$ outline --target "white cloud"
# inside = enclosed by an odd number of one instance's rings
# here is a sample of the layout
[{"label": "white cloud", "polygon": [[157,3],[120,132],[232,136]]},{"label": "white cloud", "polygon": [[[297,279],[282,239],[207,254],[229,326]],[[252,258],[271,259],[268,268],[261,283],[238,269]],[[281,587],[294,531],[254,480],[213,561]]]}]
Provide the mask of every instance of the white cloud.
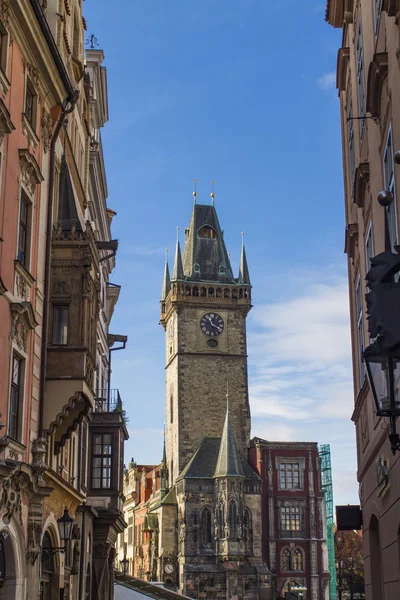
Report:
[{"label": "white cloud", "polygon": [[334,89],[336,84],[336,73],[334,72],[329,72],[324,74],[317,79],[317,84],[319,88],[325,91],[328,91]]},{"label": "white cloud", "polygon": [[353,393],[349,323],[348,290],[346,280],[333,278],[319,283],[311,283],[307,279],[295,281],[296,295],[276,302],[255,307],[249,316],[250,334],[249,354],[250,358],[250,397],[253,420],[253,435],[271,440],[292,441],[315,441],[332,445],[334,475],[338,495],[336,501],[345,503],[357,500],[356,462],[354,425],[350,421],[353,408]]}]

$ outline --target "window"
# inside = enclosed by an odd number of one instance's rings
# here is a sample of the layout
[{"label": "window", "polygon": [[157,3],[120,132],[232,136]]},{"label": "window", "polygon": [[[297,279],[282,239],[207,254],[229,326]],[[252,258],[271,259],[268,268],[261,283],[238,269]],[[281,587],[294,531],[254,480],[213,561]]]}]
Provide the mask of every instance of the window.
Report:
[{"label": "window", "polygon": [[0,67],[5,75],[7,71],[7,58],[9,41],[8,37],[8,33],[3,24],[0,22]]},{"label": "window", "polygon": [[55,345],[67,345],[68,339],[68,322],[69,310],[68,306],[54,306],[53,311],[53,332],[52,343]]},{"label": "window", "polygon": [[232,500],[229,505],[229,522],[230,536],[232,537],[236,537],[237,535],[237,509],[236,502]]},{"label": "window", "polygon": [[303,556],[301,550],[297,548],[294,552],[293,557],[293,570],[296,571],[302,571],[303,569]]},{"label": "window", "polygon": [[124,533],[120,533],[122,534],[119,534],[119,547],[122,548],[124,547]]},{"label": "window", "polygon": [[287,507],[281,507],[281,529],[284,531],[300,531],[301,527],[300,518],[300,507],[292,506]]},{"label": "window", "polygon": [[93,441],[92,464],[92,488],[99,489],[107,489],[111,488],[112,456],[112,434],[93,434]]},{"label": "window", "polygon": [[[359,117],[365,116],[366,110],[365,76],[364,69],[363,44],[361,19],[359,19],[357,29],[356,51],[357,67],[358,102]],[[364,129],[365,123],[365,119],[362,119],[359,121],[360,125],[360,137],[362,140]]]},{"label": "window", "polygon": [[282,462],[280,465],[280,489],[300,489],[300,467],[298,462]]},{"label": "window", "polygon": [[12,360],[12,369],[11,380],[10,399],[9,422],[9,435],[14,439],[18,440],[20,435],[20,406],[22,402],[22,384],[23,360],[13,353]]},{"label": "window", "polygon": [[374,255],[373,241],[372,232],[372,223],[370,223],[367,233],[366,238],[365,244],[366,264],[366,268],[367,272],[370,270],[371,266],[371,259]]},{"label": "window", "polygon": [[25,104],[25,115],[34,129],[36,126],[36,122],[37,100],[37,95],[35,90],[30,80],[28,78],[26,83]]},{"label": "window", "polygon": [[28,268],[29,254],[29,219],[30,203],[27,197],[24,192],[22,192],[20,202],[19,228],[18,241],[18,259],[25,268]]},{"label": "window", "polygon": [[80,472],[80,478],[81,486],[87,486],[87,424],[83,422],[81,425],[81,430],[80,443],[81,451]]},{"label": "window", "polygon": [[382,0],[372,0],[373,1],[374,19],[374,26],[375,36],[379,35],[378,34],[380,21],[382,6]]},{"label": "window", "polygon": [[132,545],[133,543],[133,517],[129,517],[128,522],[128,545]]},{"label": "window", "polygon": [[207,507],[202,511],[200,523],[201,537],[201,544],[206,545],[211,544],[212,540],[211,519],[211,512]]},{"label": "window", "polygon": [[170,423],[173,423],[173,419],[174,417],[173,412],[174,398],[172,393],[170,396]]},{"label": "window", "polygon": [[392,250],[394,250],[394,246],[398,245],[397,219],[396,210],[396,204],[394,178],[394,164],[393,143],[392,130],[390,126],[388,133],[384,154],[383,162],[384,184],[386,190],[390,191],[393,195],[393,201],[387,208],[391,246]]},{"label": "window", "polygon": [[215,239],[215,230],[210,226],[206,225],[199,229],[198,234],[199,238],[204,238]]},{"label": "window", "polygon": [[350,181],[351,193],[353,193],[353,187],[355,168],[355,161],[354,138],[354,131],[353,108],[352,94],[351,89],[348,93],[347,121],[348,148],[349,156],[349,167]]},{"label": "window", "polygon": [[359,362],[360,383],[360,387],[362,386],[366,375],[364,362],[363,362],[362,358],[364,350],[364,333],[363,316],[362,297],[362,293],[361,278],[359,274],[357,281],[356,288],[356,307],[357,329],[358,340]]},{"label": "window", "polygon": [[291,568],[291,554],[289,549],[285,548],[282,552],[282,560],[281,562],[282,566],[282,570],[290,570]]}]

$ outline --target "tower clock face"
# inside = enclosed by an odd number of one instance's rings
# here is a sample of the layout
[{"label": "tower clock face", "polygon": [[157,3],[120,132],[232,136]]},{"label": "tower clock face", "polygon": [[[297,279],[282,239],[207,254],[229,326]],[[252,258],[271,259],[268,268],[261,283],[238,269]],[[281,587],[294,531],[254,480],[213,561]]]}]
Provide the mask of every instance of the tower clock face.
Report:
[{"label": "tower clock face", "polygon": [[171,563],[167,563],[164,568],[165,572],[168,574],[172,574],[174,570],[174,568],[172,564]]},{"label": "tower clock face", "polygon": [[204,334],[210,337],[214,337],[218,336],[223,332],[224,328],[224,322],[222,318],[219,314],[211,312],[213,313],[207,313],[203,315],[200,321],[200,327]]}]

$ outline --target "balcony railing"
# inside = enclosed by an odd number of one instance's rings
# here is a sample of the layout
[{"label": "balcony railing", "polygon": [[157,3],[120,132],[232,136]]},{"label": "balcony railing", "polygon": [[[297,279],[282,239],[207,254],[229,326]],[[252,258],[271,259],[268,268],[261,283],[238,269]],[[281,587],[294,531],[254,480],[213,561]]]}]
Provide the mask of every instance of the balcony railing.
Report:
[{"label": "balcony railing", "polygon": [[96,392],[94,412],[102,413],[107,412],[114,412],[118,411],[122,412],[122,401],[118,389],[103,389]]}]

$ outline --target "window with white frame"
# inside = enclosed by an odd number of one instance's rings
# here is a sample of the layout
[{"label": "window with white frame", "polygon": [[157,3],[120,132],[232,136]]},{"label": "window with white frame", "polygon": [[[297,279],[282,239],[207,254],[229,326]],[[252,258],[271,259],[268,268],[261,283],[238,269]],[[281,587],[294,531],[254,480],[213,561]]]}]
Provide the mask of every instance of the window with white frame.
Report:
[{"label": "window with white frame", "polygon": [[380,21],[382,6],[382,0],[371,0],[373,1],[374,21],[374,28],[375,36],[379,35],[378,34]]},{"label": "window with white frame", "polygon": [[356,285],[356,307],[357,329],[358,344],[359,362],[360,387],[362,387],[366,374],[364,362],[363,362],[362,358],[364,350],[364,332],[363,315],[362,292],[361,278],[359,274]]},{"label": "window with white frame", "polygon": [[24,267],[29,270],[30,239],[30,218],[31,204],[29,198],[22,190],[20,200],[19,222],[18,243],[18,251],[17,258]]},{"label": "window with white frame", "polygon": [[[361,20],[359,18],[357,27],[356,48],[357,72],[358,100],[359,117],[364,117],[366,110],[365,75],[363,49],[362,27]],[[360,126],[360,137],[362,139],[365,125],[365,119],[363,118],[359,120]]]},{"label": "window with white frame", "polygon": [[285,461],[280,463],[279,468],[279,485],[280,489],[301,489],[301,478],[300,465],[297,461],[288,462]]},{"label": "window with white frame", "polygon": [[7,71],[7,59],[9,42],[9,38],[8,33],[2,22],[0,22],[0,67],[2,72],[6,75]]},{"label": "window with white frame", "polygon": [[370,222],[365,240],[365,247],[366,263],[366,267],[367,273],[370,269],[371,267],[371,259],[373,258],[374,254],[373,240],[372,231],[372,222]]},{"label": "window with white frame", "polygon": [[354,137],[354,131],[353,108],[353,103],[351,89],[348,94],[347,119],[348,148],[349,158],[349,167],[350,181],[351,193],[353,189],[354,174],[355,170],[355,160]]},{"label": "window with white frame", "polygon": [[392,130],[390,126],[389,128],[383,156],[383,165],[384,183],[385,189],[391,192],[393,196],[393,201],[387,208],[391,246],[392,250],[398,243],[398,230],[397,225],[396,202],[395,192],[394,169],[394,162],[393,141]]},{"label": "window with white frame", "polygon": [[37,108],[37,104],[38,100],[36,91],[32,83],[28,77],[26,81],[25,98],[25,115],[33,128],[36,129]]},{"label": "window with white frame", "polygon": [[12,359],[11,384],[10,389],[9,415],[8,430],[8,435],[15,440],[20,440],[21,428],[22,412],[21,410],[23,402],[23,370],[24,362],[22,358],[13,352]]}]

